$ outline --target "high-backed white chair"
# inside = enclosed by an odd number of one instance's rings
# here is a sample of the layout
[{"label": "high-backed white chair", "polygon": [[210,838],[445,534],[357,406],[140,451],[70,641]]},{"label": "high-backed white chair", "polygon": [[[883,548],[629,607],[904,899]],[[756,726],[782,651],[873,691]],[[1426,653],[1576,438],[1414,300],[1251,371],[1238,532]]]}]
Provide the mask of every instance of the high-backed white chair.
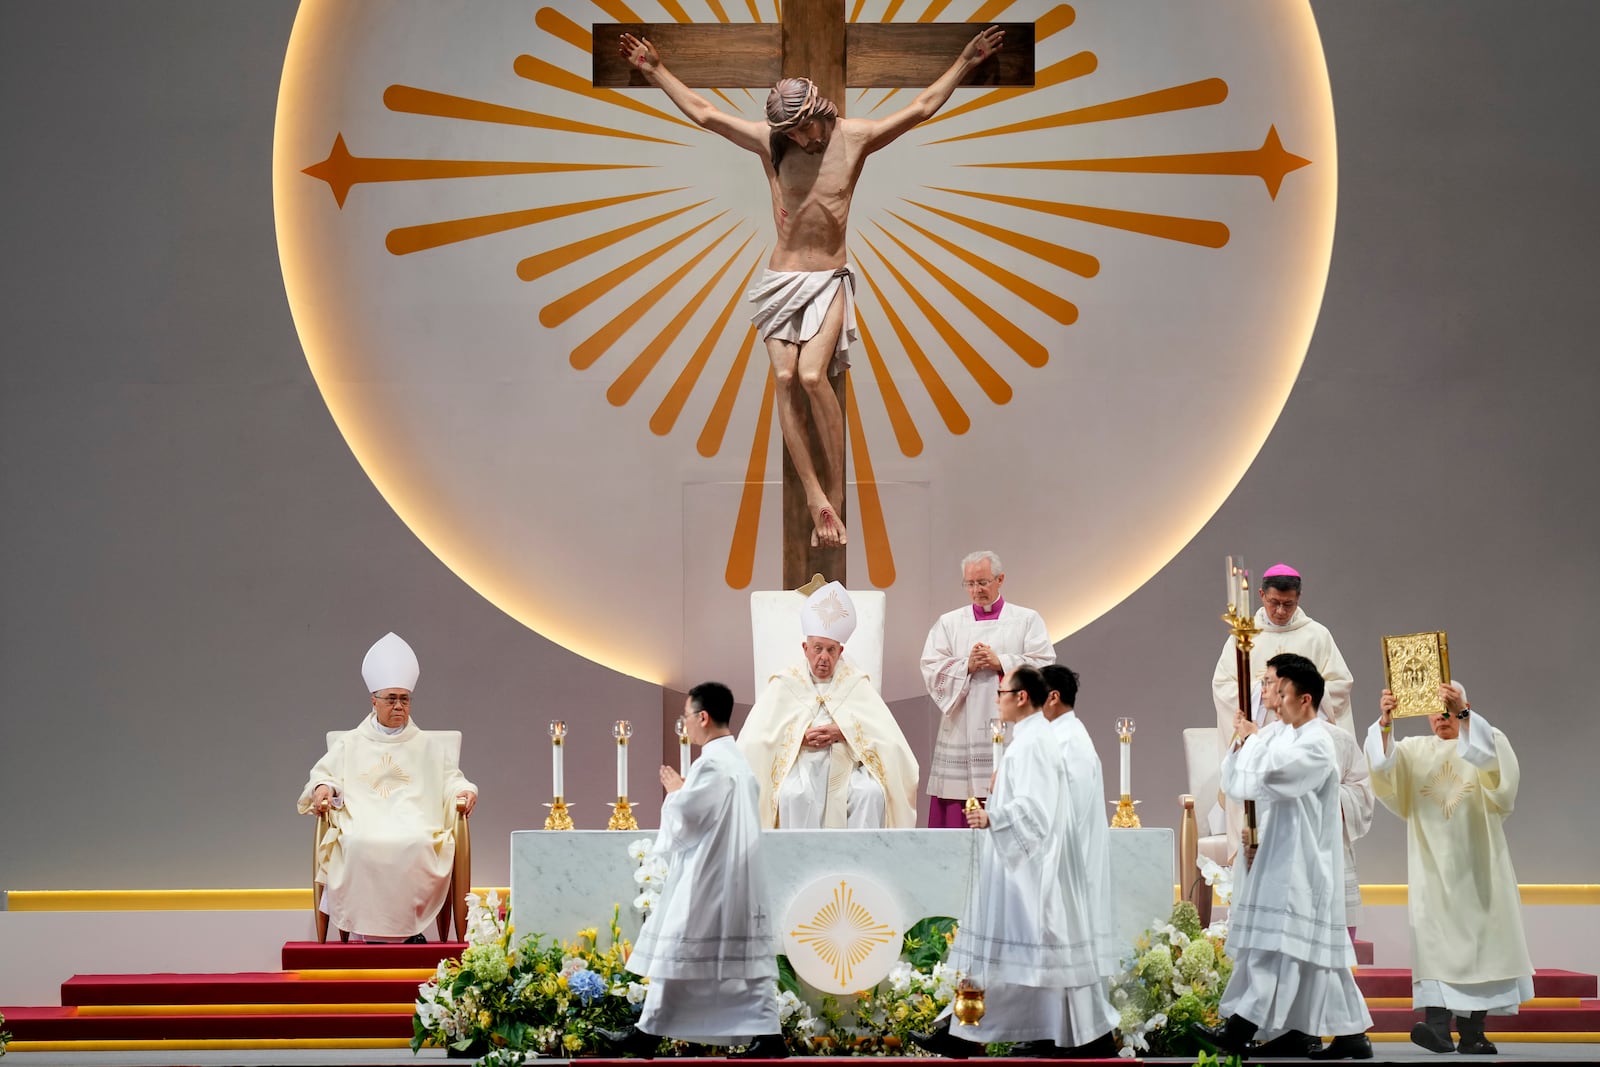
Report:
[{"label": "high-backed white chair", "polygon": [[[1195,798],[1196,815],[1202,829],[1208,826],[1208,814],[1218,801],[1220,778],[1220,761],[1217,744],[1217,731],[1214,727],[1188,728],[1183,731],[1189,793]],[[1199,854],[1208,857],[1219,864],[1226,865],[1228,861],[1228,840],[1225,834],[1206,834],[1199,837]]]},{"label": "high-backed white chair", "polygon": [[[807,597],[795,590],[753,591],[750,598],[751,609],[754,692],[758,697],[771,678],[789,666],[799,666],[805,662],[800,647],[804,640],[799,615]],[[886,605],[886,594],[876,590],[850,590],[850,596],[858,615],[856,630],[845,645],[842,660],[868,675],[872,686],[881,693]]]}]

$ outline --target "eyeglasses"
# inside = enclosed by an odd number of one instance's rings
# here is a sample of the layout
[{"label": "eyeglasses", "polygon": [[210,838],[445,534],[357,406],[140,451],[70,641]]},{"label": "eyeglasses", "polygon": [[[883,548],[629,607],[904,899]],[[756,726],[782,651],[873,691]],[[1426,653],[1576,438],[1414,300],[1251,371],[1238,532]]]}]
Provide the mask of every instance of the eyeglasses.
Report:
[{"label": "eyeglasses", "polygon": [[1014,694],[1024,691],[1019,688],[1002,688],[997,691],[1003,694]]},{"label": "eyeglasses", "polygon": [[388,695],[386,696],[376,696],[373,698],[379,702],[388,704],[392,706],[398,705],[405,706],[411,704],[411,699],[410,695]]},{"label": "eyeglasses", "polygon": [[986,589],[998,582],[999,578],[987,578],[989,579],[965,580],[962,584],[966,589],[980,588]]}]

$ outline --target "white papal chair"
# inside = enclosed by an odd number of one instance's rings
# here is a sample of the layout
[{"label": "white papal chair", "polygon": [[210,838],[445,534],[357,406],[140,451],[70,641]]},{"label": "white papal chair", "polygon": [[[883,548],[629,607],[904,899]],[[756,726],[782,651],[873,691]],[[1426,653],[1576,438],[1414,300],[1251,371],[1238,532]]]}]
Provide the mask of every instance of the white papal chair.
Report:
[{"label": "white papal chair", "polygon": [[[1214,727],[1188,728],[1183,731],[1189,793],[1195,798],[1196,815],[1202,828],[1208,825],[1208,814],[1219,801],[1220,773],[1220,760],[1217,744],[1217,731]],[[1228,861],[1228,840],[1225,834],[1204,834],[1198,838],[1199,854],[1208,857],[1219,864],[1226,865]]]},{"label": "white papal chair", "polygon": [[[463,941],[466,935],[467,897],[471,886],[471,855],[470,820],[461,809],[459,799],[454,809],[454,827],[455,849],[449,890],[436,920],[438,941],[445,941],[453,918],[456,937]],[[329,828],[329,816],[324,813],[317,815],[313,845],[312,868],[313,909],[318,943],[326,942],[329,928],[329,917],[321,908],[324,887],[320,845]],[[436,735],[459,751],[460,731],[419,731],[419,733]],[[328,731],[327,743],[330,750],[338,737],[348,731]],[[339,930],[340,940],[348,942],[350,931]],[[439,808],[444,811],[445,805],[441,797]]]}]

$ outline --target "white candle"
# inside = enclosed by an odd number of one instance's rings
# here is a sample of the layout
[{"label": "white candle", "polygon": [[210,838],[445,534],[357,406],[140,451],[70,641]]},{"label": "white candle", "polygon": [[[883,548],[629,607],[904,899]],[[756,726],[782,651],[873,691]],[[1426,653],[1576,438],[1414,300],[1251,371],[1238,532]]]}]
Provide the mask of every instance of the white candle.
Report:
[{"label": "white candle", "polygon": [[563,796],[563,741],[558,737],[553,739],[552,751],[553,765],[553,796],[558,797]]},{"label": "white candle", "polygon": [[1004,745],[1005,737],[1003,720],[997,719],[991,719],[990,724],[992,739],[992,757],[994,766],[997,767],[1004,754]]},{"label": "white candle", "polygon": [[1122,796],[1131,796],[1131,736],[1123,735],[1120,739],[1120,792]]},{"label": "white candle", "polygon": [[690,769],[691,763],[691,746],[689,741],[685,738],[680,738],[679,751],[680,749],[680,775],[686,777]]},{"label": "white candle", "polygon": [[619,798],[627,796],[628,789],[627,776],[627,738],[618,738],[617,747],[617,794]]}]

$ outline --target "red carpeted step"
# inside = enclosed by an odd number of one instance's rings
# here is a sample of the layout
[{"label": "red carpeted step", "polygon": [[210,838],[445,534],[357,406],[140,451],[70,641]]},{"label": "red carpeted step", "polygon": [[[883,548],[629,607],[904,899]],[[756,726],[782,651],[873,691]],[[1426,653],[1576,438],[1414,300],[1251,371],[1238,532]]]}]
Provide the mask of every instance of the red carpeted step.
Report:
[{"label": "red carpeted step", "polygon": [[465,942],[430,942],[412,945],[398,944],[346,943],[332,941],[328,943],[306,942],[285,942],[282,951],[282,965],[285,970],[365,969],[419,968],[434,969],[442,959],[459,957],[466,948]]},{"label": "red carpeted step", "polygon": [[1374,959],[1374,950],[1372,942],[1359,939],[1355,939],[1354,946],[1357,964],[1363,966],[1370,966]]},{"label": "red carpeted step", "polygon": [[[1488,1016],[1485,1029],[1491,1032],[1508,1033],[1552,1033],[1577,1032],[1592,1033],[1600,1030],[1600,1000],[1584,999],[1575,1007],[1546,1007],[1524,1008],[1515,1016]],[[1421,1020],[1422,1014],[1407,1008],[1374,1008],[1370,1010],[1373,1019],[1373,1031],[1383,1033],[1407,1033],[1414,1023]]]},{"label": "red carpeted step", "polygon": [[[1555,969],[1537,969],[1534,974],[1534,996],[1541,998],[1593,998],[1599,995],[1596,975]],[[1358,987],[1365,997],[1411,997],[1412,973],[1405,968],[1360,968],[1355,975]]]},{"label": "red carpeted step", "polygon": [[79,1015],[76,1008],[5,1008],[6,1026],[15,1041],[219,1040],[349,1038],[411,1038],[412,1032],[411,1013],[341,1014],[179,1015]]},{"label": "red carpeted step", "polygon": [[412,978],[317,979],[305,977],[295,972],[246,972],[209,974],[76,975],[61,986],[62,1005],[306,1004],[310,1003],[408,1003],[415,1000],[420,979]]}]

